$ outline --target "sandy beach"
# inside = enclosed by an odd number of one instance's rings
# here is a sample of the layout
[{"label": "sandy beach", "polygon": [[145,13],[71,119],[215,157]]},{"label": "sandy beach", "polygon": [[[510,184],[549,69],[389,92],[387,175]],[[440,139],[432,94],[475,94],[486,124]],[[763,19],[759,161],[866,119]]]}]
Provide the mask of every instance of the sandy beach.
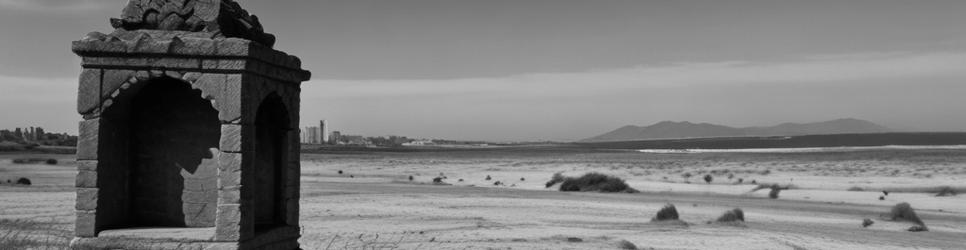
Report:
[{"label": "sandy beach", "polygon": [[[629,151],[576,150],[568,148],[500,149],[496,150],[392,153],[380,152],[325,154],[302,154],[301,243],[304,249],[618,249],[622,240],[644,249],[966,249],[966,200],[963,195],[939,197],[932,190],[946,185],[958,190],[966,177],[966,152],[956,149],[877,150],[853,152],[652,154]],[[11,164],[11,158],[24,156],[2,155],[0,181],[23,176],[35,181],[31,187],[0,185],[0,232],[21,231],[60,245],[70,239],[73,216],[73,176],[76,172],[70,156],[51,156],[59,159],[59,165]],[[621,178],[641,193],[589,193],[560,192],[544,186],[555,172],[570,176],[596,171]],[[881,217],[896,203],[909,202],[929,228],[929,232],[908,232],[911,222],[891,221]],[[687,225],[649,222],[656,212],[666,204],[674,204]],[[726,210],[741,207],[747,219],[743,226],[710,223]],[[758,184],[778,184],[792,187],[781,192],[779,199],[767,199],[768,189],[752,192]],[[432,185],[432,179],[443,175],[446,185]],[[12,226],[14,221],[31,221],[30,226]],[[861,225],[865,217],[875,222],[866,229]],[[708,173],[714,178],[710,184],[701,179]]]}]

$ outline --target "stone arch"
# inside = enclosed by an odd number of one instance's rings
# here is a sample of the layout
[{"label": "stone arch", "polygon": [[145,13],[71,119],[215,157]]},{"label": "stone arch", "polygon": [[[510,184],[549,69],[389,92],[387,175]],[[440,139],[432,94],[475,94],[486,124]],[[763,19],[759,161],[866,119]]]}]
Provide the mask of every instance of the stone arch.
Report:
[{"label": "stone arch", "polygon": [[175,227],[213,227],[217,203],[217,159],[221,124],[212,103],[188,82],[170,75],[158,75],[153,77],[133,77],[111,93],[102,105],[100,128],[98,179],[111,181],[99,182],[98,217],[110,218],[99,228],[119,228],[152,226]]},{"label": "stone arch", "polygon": [[253,159],[254,190],[258,190],[253,195],[253,211],[254,225],[257,232],[285,225],[288,211],[285,201],[286,180],[289,169],[287,166],[290,152],[288,140],[288,136],[293,127],[290,120],[289,109],[279,94],[273,92],[265,96],[257,107],[254,122],[255,130],[254,161]]}]

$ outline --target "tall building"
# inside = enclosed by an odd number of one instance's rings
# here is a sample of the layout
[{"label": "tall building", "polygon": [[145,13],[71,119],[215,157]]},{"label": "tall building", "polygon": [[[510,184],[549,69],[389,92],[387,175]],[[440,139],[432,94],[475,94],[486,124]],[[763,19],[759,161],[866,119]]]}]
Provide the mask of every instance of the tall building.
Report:
[{"label": "tall building", "polygon": [[317,127],[306,127],[301,130],[301,132],[300,139],[301,143],[308,144],[321,144],[320,137],[320,129]]},{"label": "tall building", "polygon": [[48,139],[46,137],[46,133],[42,127],[37,127],[35,132],[36,132],[34,140],[40,141]]},{"label": "tall building", "polygon": [[322,119],[324,120],[320,120],[319,133],[320,136],[319,141],[320,144],[324,144],[328,142],[329,142],[328,125],[327,127],[326,120]]},{"label": "tall building", "polygon": [[328,143],[331,144],[336,145],[334,144],[339,144],[339,143],[341,139],[341,132],[339,131],[332,131]]}]

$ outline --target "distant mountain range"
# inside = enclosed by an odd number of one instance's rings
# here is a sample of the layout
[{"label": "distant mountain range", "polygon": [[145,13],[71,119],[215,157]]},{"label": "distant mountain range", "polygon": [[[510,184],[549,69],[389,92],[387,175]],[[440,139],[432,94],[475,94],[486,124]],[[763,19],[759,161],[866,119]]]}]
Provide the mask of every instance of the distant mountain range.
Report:
[{"label": "distant mountain range", "polygon": [[864,120],[848,118],[814,123],[785,123],[769,127],[752,127],[738,128],[706,123],[700,123],[664,121],[648,126],[625,126],[604,134],[582,140],[584,142],[621,141],[688,138],[727,137],[762,136],[786,136],[832,134],[852,134],[893,132],[889,128]]}]

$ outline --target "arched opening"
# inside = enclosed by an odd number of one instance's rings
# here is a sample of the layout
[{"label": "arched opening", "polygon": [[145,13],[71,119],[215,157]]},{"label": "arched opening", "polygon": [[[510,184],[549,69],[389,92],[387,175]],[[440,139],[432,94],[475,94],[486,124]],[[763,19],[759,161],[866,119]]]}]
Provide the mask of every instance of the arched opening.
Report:
[{"label": "arched opening", "polygon": [[112,177],[104,180],[110,188],[100,187],[104,190],[98,202],[113,211],[104,214],[115,219],[111,228],[140,227],[213,227],[217,204],[217,158],[213,155],[219,146],[220,124],[218,114],[209,101],[202,98],[200,91],[192,89],[188,83],[178,79],[163,77],[148,80],[126,90],[104,114],[102,120],[102,132],[111,131],[109,135],[102,135],[102,147],[108,150],[99,153],[101,161],[107,160],[103,174]]},{"label": "arched opening", "polygon": [[288,111],[279,96],[271,93],[260,105],[256,113],[255,126],[254,187],[254,221],[256,231],[261,231],[284,225],[285,211],[283,193],[285,183],[285,160],[287,156],[288,148],[286,135],[290,127]]}]

